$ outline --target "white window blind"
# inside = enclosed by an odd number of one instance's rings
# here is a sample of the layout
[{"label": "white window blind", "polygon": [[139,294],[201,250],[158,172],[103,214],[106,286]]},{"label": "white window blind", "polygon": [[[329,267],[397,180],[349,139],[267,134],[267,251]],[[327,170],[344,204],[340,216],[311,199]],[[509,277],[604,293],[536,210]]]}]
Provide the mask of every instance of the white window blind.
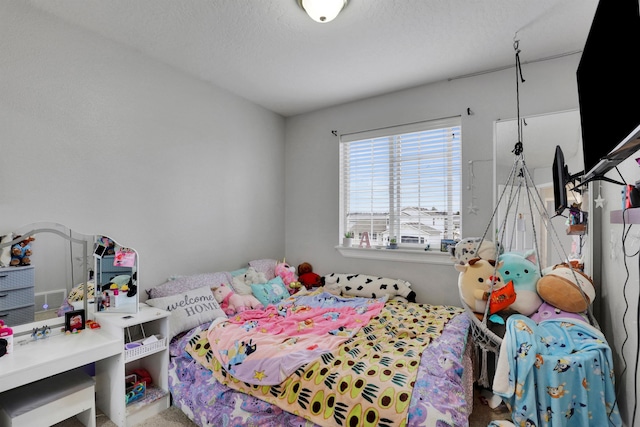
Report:
[{"label": "white window blind", "polygon": [[368,232],[372,245],[387,245],[394,237],[402,247],[425,246],[439,247],[441,239],[460,239],[461,171],[461,117],[454,117],[341,135],[340,140],[340,224],[342,233],[353,232],[355,240],[359,241],[364,232]]}]

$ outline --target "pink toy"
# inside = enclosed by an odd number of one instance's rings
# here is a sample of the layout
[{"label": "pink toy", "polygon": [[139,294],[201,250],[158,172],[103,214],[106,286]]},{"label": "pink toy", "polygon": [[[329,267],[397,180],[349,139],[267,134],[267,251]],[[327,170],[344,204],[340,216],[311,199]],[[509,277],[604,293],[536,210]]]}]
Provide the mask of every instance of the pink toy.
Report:
[{"label": "pink toy", "polygon": [[264,307],[260,301],[252,295],[243,295],[235,293],[230,287],[223,284],[212,287],[211,289],[216,300],[220,305],[222,309],[227,315],[231,315],[251,309],[260,309]]},{"label": "pink toy", "polygon": [[280,277],[285,285],[290,294],[294,293],[299,289],[294,289],[289,286],[293,282],[297,282],[298,278],[295,272],[295,267],[288,265],[283,258],[283,262],[278,262],[275,267],[274,271],[275,275]]}]

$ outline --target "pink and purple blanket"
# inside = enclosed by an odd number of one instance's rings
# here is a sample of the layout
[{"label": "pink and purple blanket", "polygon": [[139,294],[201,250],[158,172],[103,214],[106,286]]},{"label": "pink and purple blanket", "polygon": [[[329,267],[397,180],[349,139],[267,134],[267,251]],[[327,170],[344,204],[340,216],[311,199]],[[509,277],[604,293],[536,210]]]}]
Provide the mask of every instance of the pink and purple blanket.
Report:
[{"label": "pink and purple blanket", "polygon": [[208,333],[208,338],[216,350],[214,354],[224,369],[236,378],[248,384],[263,385],[275,385],[281,383],[300,367],[335,349],[354,335],[374,317],[380,313],[386,299],[344,298],[327,293],[299,298],[287,304],[276,306],[271,305],[263,310],[251,310],[243,312],[225,321],[212,324]]}]

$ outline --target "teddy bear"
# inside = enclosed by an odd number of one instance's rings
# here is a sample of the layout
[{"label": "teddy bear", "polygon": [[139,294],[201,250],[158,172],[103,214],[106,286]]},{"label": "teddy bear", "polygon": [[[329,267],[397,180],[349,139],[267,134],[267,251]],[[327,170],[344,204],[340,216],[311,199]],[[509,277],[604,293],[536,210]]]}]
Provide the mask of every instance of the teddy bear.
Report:
[{"label": "teddy bear", "polygon": [[[30,243],[35,240],[36,237],[30,236],[12,246],[11,254],[11,258],[10,265],[12,266],[31,265],[30,257],[32,254],[31,246]],[[17,236],[16,239],[18,239],[22,236]]]},{"label": "teddy bear", "polygon": [[531,250],[523,254],[512,252],[508,252],[501,255],[498,258],[500,265],[498,269],[502,278],[506,282],[512,280],[516,295],[516,301],[509,307],[523,315],[528,316],[532,315],[540,306],[543,302],[539,295],[536,287],[537,283],[541,276],[536,261],[535,251]]},{"label": "teddy bear", "polygon": [[321,276],[313,272],[313,268],[311,264],[307,262],[302,262],[298,267],[298,281],[302,283],[307,290],[311,289],[315,287],[319,287],[324,285],[324,283]]},{"label": "teddy bear", "polygon": [[243,295],[235,293],[231,287],[224,284],[215,285],[211,289],[216,300],[226,315],[231,315],[251,309],[259,309],[264,308],[263,304],[258,299],[252,295]]},{"label": "teddy bear", "polygon": [[234,277],[231,284],[234,290],[239,294],[244,295],[248,295],[252,294],[251,284],[260,284],[268,282],[267,276],[263,272],[259,272],[253,267],[248,267],[244,274],[239,275]]},{"label": "teddy bear", "polygon": [[285,285],[290,294],[295,293],[297,289],[291,288],[290,285],[293,282],[297,282],[298,278],[295,272],[295,267],[291,266],[283,259],[283,262],[278,262],[275,267],[274,271],[275,275],[280,277]]},{"label": "teddy bear", "polygon": [[[498,270],[503,265],[500,261],[496,266],[496,261],[477,258],[473,258],[463,265],[455,264],[454,266],[460,273],[458,279],[458,286],[462,299],[473,312],[484,315],[489,297],[490,293],[492,295],[506,286]],[[509,304],[500,304],[494,308],[490,306],[490,314],[505,308]],[[515,293],[510,296],[504,292],[506,303],[510,298],[512,303],[515,298]]]}]

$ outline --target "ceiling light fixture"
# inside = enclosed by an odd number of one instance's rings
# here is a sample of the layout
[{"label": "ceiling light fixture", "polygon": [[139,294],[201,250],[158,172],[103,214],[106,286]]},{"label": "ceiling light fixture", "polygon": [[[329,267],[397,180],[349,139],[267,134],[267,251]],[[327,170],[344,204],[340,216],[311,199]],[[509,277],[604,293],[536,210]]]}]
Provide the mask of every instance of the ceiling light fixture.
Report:
[{"label": "ceiling light fixture", "polygon": [[315,21],[321,23],[326,23],[331,21],[337,17],[337,16],[346,5],[349,0],[297,0],[300,7]]}]

